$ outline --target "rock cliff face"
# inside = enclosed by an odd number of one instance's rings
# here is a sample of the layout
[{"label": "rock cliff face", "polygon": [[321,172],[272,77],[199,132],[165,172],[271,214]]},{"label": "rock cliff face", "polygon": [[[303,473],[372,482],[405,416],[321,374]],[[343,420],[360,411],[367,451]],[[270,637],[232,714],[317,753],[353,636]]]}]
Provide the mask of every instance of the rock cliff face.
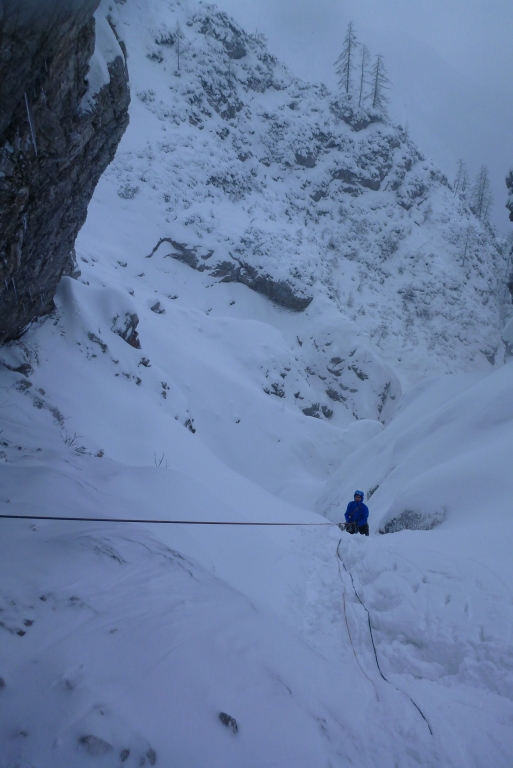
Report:
[{"label": "rock cliff face", "polygon": [[86,217],[87,206],[100,176],[112,158],[128,122],[129,89],[125,58],[115,36],[115,30],[102,15],[94,16],[99,0],[47,0],[43,5],[27,0],[0,0],[0,343],[18,337],[29,322],[52,309],[54,292],[60,277],[73,270],[75,238]]}]

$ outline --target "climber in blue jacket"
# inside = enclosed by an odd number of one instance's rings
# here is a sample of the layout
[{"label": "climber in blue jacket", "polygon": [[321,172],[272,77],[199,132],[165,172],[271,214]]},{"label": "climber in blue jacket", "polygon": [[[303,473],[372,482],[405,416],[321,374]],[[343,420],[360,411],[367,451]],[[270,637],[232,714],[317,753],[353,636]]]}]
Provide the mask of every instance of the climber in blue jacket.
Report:
[{"label": "climber in blue jacket", "polygon": [[345,513],[346,527],[346,531],[352,534],[359,532],[362,535],[369,536],[369,527],[368,523],[369,509],[363,502],[364,496],[364,491],[356,490],[354,494],[354,501],[351,501],[348,505]]}]

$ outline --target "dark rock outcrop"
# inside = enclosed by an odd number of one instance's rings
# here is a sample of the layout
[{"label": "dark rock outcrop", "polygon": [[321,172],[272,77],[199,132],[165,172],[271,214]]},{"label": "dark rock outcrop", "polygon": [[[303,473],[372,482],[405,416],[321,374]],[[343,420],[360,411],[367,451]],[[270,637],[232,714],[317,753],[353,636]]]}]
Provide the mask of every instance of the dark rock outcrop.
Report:
[{"label": "dark rock outcrop", "polygon": [[380,525],[379,532],[382,534],[395,533],[404,530],[430,530],[442,524],[446,518],[448,512],[444,507],[443,509],[432,511],[431,512],[406,509],[399,514],[392,517],[384,524]]},{"label": "dark rock outcrop", "polygon": [[91,756],[101,756],[113,750],[113,746],[103,739],[91,734],[79,738],[79,746]]},{"label": "dark rock outcrop", "polygon": [[308,168],[314,168],[316,165],[316,157],[312,155],[303,155],[299,153],[296,153],[295,158],[297,164],[303,167]]},{"label": "dark rock outcrop", "polygon": [[238,733],[238,725],[236,719],[229,715],[223,712],[219,713],[219,720],[227,727],[231,729],[234,733]]},{"label": "dark rock outcrop", "polygon": [[113,318],[113,324],[111,330],[117,334],[131,346],[136,349],[140,349],[141,345],[137,330],[136,330],[139,323],[139,319],[137,314],[126,313],[122,319],[118,316]]},{"label": "dark rock outcrop", "polygon": [[170,238],[161,238],[153,250],[146,258],[151,258],[164,242],[172,245],[172,251],[169,255],[178,260],[201,272],[206,269],[206,265],[201,263],[200,260],[206,261],[213,255],[213,251],[199,247],[182,244]]},{"label": "dark rock outcrop", "polygon": [[277,280],[267,272],[261,272],[246,262],[232,257],[235,261],[225,261],[219,262],[210,270],[210,274],[214,277],[220,278],[220,282],[236,282],[241,283],[258,293],[266,297],[276,304],[287,309],[300,312],[306,309],[313,300],[312,296],[303,295],[297,291],[293,285],[287,280]]},{"label": "dark rock outcrop", "polygon": [[45,0],[44,4],[29,0],[0,0],[0,343],[19,337],[29,322],[52,309],[55,289],[62,275],[73,272],[75,238],[86,217],[87,207],[99,178],[112,158],[128,122],[129,90],[125,59],[122,53],[109,64],[110,82],[102,86],[87,109],[81,106],[88,89],[89,64],[95,49],[95,13],[99,0]]},{"label": "dark rock outcrop", "polygon": [[200,272],[206,271],[213,277],[218,278],[220,282],[238,282],[263,295],[279,306],[295,311],[304,311],[310,304],[314,297],[300,293],[288,280],[277,280],[265,271],[259,271],[248,263],[230,254],[232,260],[215,261],[210,265],[204,263],[214,255],[214,251],[199,247],[179,243],[171,238],[161,238],[147,258],[152,258],[163,243],[169,243],[172,247],[171,253],[165,254],[183,263]]}]

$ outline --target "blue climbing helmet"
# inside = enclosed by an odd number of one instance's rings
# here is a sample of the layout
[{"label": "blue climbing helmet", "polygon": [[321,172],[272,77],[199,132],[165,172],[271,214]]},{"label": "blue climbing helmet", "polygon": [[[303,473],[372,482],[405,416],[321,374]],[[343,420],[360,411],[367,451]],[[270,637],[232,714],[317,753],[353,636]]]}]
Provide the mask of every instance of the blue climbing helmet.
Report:
[{"label": "blue climbing helmet", "polygon": [[360,496],[363,502],[364,499],[364,492],[360,490],[356,490],[354,493],[354,497],[359,496]]}]

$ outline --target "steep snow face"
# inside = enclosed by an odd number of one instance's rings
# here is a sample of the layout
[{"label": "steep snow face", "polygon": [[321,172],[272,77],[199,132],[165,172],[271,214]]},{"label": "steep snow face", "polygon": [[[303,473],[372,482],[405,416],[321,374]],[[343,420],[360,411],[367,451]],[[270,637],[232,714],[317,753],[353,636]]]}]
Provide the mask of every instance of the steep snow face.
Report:
[{"label": "steep snow face", "polygon": [[[348,554],[361,597],[374,618],[377,650],[389,674],[405,674],[429,687],[434,684],[459,690],[469,704],[479,689],[482,699],[474,706],[487,708],[500,699],[510,712],[513,690],[511,642],[513,569],[511,555],[513,536],[511,455],[513,363],[509,363],[487,375],[481,373],[428,378],[405,395],[391,424],[344,460],[328,482],[316,508],[332,519],[340,521],[356,484],[366,490],[373,524],[383,535],[373,539],[380,546],[370,552],[352,549]],[[495,756],[499,763],[511,756],[513,745],[505,730],[497,743],[503,756]],[[480,766],[482,758],[475,755],[461,762]]]},{"label": "steep snow face", "polygon": [[[302,311],[307,305],[316,316],[329,301],[366,347],[358,366],[367,377],[375,359],[383,359],[408,382],[433,372],[485,369],[503,349],[500,333],[505,296],[505,249],[456,197],[436,167],[423,157],[404,131],[368,111],[354,112],[323,87],[298,81],[268,53],[263,40],[247,33],[215,7],[192,3],[163,3],[149,0],[120,7],[118,24],[130,52],[133,101],[130,129],[102,184],[101,201],[112,200],[114,189],[121,198],[112,211],[115,236],[120,230],[147,256],[163,238],[167,238],[151,258],[161,263],[168,254],[211,276],[213,281],[241,281],[289,310]],[[321,362],[310,369],[327,381],[318,400],[318,414],[347,397],[346,385]],[[347,405],[359,416],[376,418],[384,387],[394,387],[380,374],[373,415],[349,398]],[[342,370],[351,369],[354,343],[345,345],[338,329]]]},{"label": "steep snow face", "polygon": [[[509,534],[511,524],[510,501],[513,491],[513,477],[510,470],[513,411],[510,394],[513,381],[513,363],[509,363],[489,375],[475,374],[427,379],[404,396],[392,424],[345,460],[329,480],[325,491],[317,505],[318,510],[336,520],[341,519],[352,486],[345,478],[359,477],[361,484],[371,498],[376,520],[382,533],[387,533],[407,529],[430,530],[447,520],[452,529],[458,525],[483,527],[481,542],[492,543],[505,526]],[[502,544],[498,541],[494,546],[498,550]]]}]

